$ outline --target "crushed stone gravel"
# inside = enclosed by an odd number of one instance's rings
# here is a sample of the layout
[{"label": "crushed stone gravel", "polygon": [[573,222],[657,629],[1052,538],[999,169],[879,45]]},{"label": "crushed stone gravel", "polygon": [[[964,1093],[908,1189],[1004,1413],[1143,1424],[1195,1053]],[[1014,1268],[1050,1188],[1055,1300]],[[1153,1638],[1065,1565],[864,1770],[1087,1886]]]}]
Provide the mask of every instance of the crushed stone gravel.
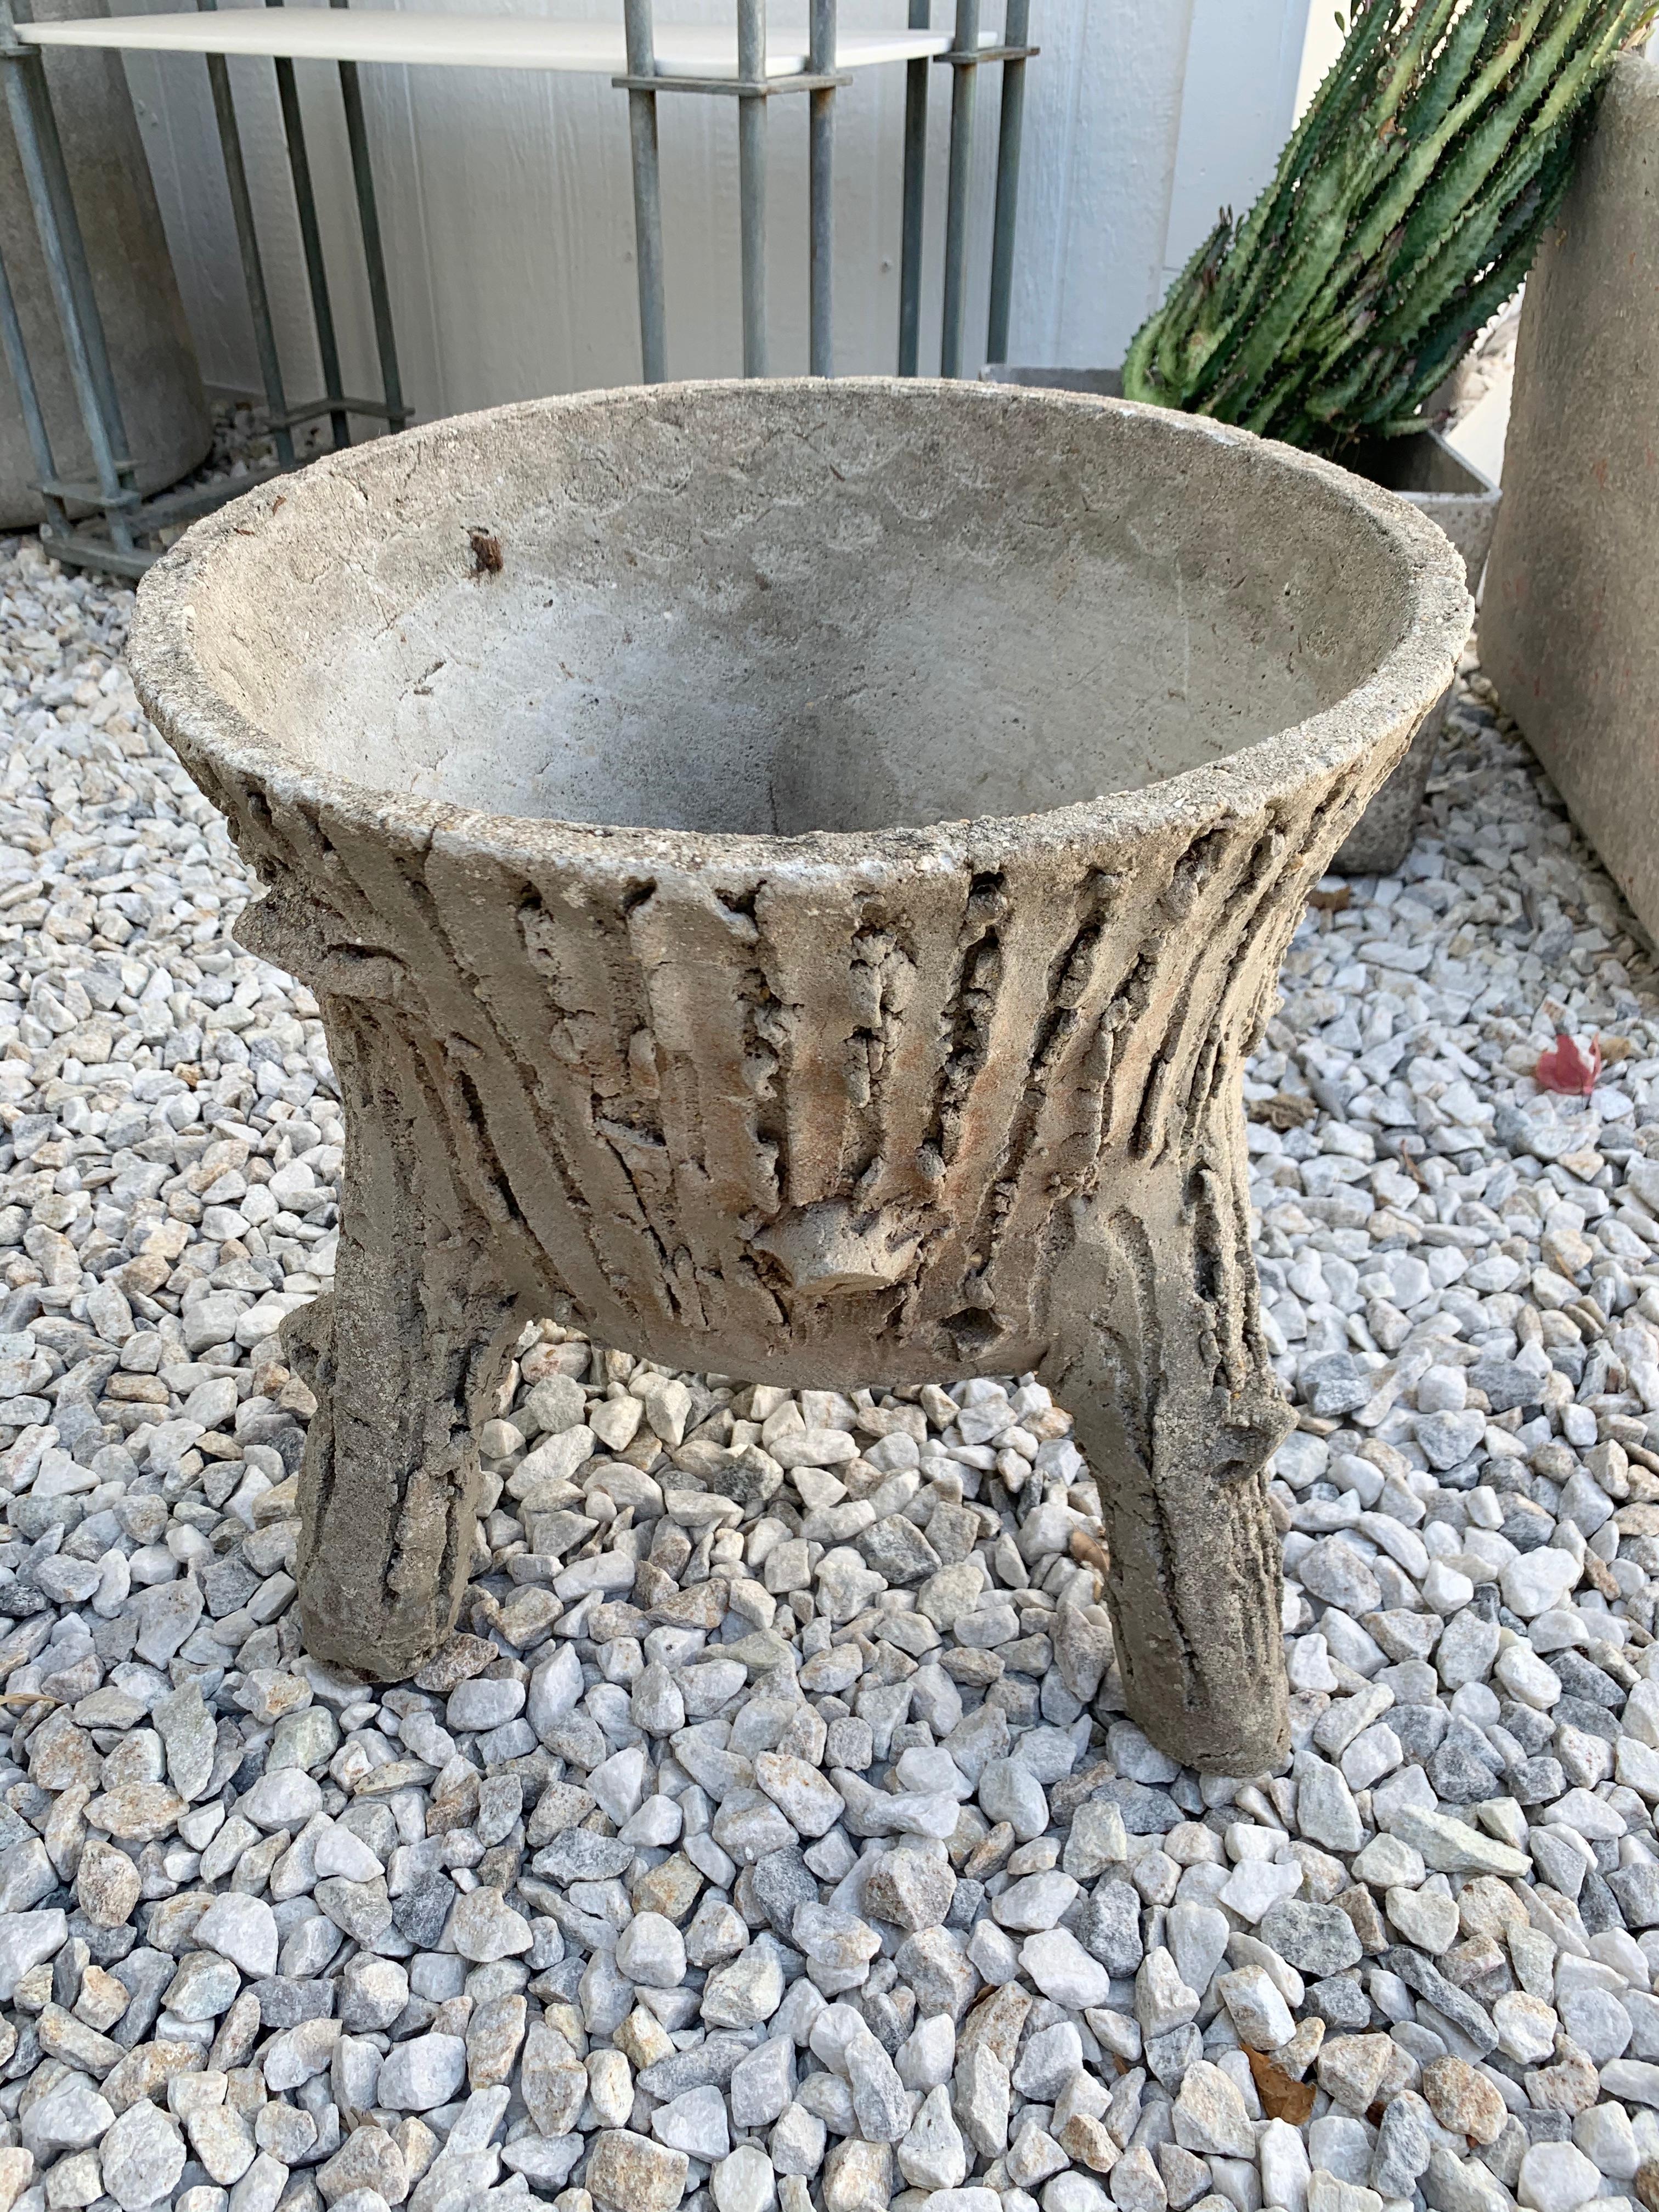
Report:
[{"label": "crushed stone gravel", "polygon": [[[1201,1778],[1161,1753],[1124,1716],[1097,1577],[1099,1498],[1060,1409],[1031,1378],[842,1395],[666,1374],[544,1322],[527,1330],[483,1439],[488,1492],[466,1613],[453,1641],[404,1686],[343,1680],[303,1655],[293,1609],[296,1474],[313,1401],[281,1360],[280,1321],[331,1281],[343,1123],[314,1000],[226,933],[251,886],[217,818],[146,726],[118,660],[130,595],[52,566],[30,538],[0,543],[0,2212],[372,2212],[554,2204],[563,2212],[1499,2212],[1659,2201],[1659,1006],[1650,961],[1613,891],[1468,661],[1419,841],[1399,878],[1324,885],[1284,965],[1284,1000],[1245,1084],[1266,1327],[1299,1420],[1274,1467],[1295,1753],[1279,1775]],[[1606,1067],[1589,1098],[1546,1095],[1533,1072],[1559,1031],[1600,1039]]]}]

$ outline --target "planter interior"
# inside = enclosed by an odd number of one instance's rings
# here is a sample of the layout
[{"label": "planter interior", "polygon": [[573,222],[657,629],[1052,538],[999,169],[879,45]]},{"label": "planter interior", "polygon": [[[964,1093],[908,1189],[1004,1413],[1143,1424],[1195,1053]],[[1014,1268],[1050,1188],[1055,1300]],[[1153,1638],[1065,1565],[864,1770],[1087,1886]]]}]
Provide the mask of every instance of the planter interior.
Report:
[{"label": "planter interior", "polygon": [[[192,531],[145,582],[131,651],[142,696],[269,888],[238,933],[318,991],[349,1119],[337,1288],[289,1325],[319,1392],[306,1468],[301,1601],[313,1650],[386,1678],[408,1672],[446,1632],[464,1585],[478,1475],[473,1431],[524,1317],[553,1310],[668,1365],[793,1382],[896,1382],[1036,1368],[1069,1405],[1106,1500],[1119,1659],[1130,1710],[1178,1756],[1235,1773],[1270,1765],[1285,1742],[1277,1556],[1262,1468],[1290,1419],[1262,1346],[1249,1245],[1238,1080],[1305,896],[1445,683],[1468,617],[1457,558],[1407,506],[1321,464],[1164,410],[969,386],[851,381],[673,387],[534,404],[380,441],[247,497]],[[752,1504],[781,1478],[757,1456],[684,1475]]]},{"label": "planter interior", "polygon": [[[198,650],[224,692],[297,769],[345,772],[358,789],[519,817],[743,836],[862,832],[973,817],[1026,816],[1139,788],[1228,757],[1334,705],[1367,675],[1398,630],[1398,591],[1332,592],[1329,563],[1352,556],[1343,504],[1258,471],[1249,541],[1215,535],[1227,457],[1198,453],[1191,484],[1139,468],[1133,446],[1157,436],[1133,416],[1113,422],[1116,453],[1066,485],[1075,455],[1042,416],[1012,422],[995,492],[980,495],[947,468],[939,432],[921,428],[871,468],[843,426],[764,455],[766,509],[755,512],[756,464],[689,441],[667,410],[617,410],[605,460],[572,453],[556,499],[507,508],[481,486],[463,508],[499,549],[500,568],[479,570],[459,515],[429,516],[341,590],[358,520],[343,478],[313,496],[316,574],[199,613]],[[1109,475],[1111,506],[1091,514],[1083,502]],[[842,471],[828,518],[821,490],[829,467]],[[732,400],[735,444],[746,437],[747,414]]]}]

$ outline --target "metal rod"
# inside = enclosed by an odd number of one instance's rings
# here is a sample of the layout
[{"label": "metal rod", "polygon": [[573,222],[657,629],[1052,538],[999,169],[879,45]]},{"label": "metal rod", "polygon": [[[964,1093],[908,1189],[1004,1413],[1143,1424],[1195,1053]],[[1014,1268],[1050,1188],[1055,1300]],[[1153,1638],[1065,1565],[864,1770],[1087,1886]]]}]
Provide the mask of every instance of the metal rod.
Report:
[{"label": "metal rod", "polygon": [[[941,376],[958,378],[962,372],[963,331],[965,307],[968,210],[977,62],[962,58],[953,66],[944,278]],[[957,0],[954,46],[957,57],[976,55],[979,33],[979,0]]]},{"label": "metal rod", "polygon": [[[339,356],[307,150],[293,61],[277,57],[275,70],[313,314],[325,393],[332,400],[343,392]],[[342,406],[329,410],[332,445],[337,451],[352,443],[348,416]],[[267,6],[281,8],[285,0],[267,0]]]},{"label": "metal rod", "polygon": [[[88,434],[100,500],[106,506],[112,538],[118,545],[131,546],[131,529],[118,512],[131,471],[109,374],[101,326],[89,283],[76,212],[67,185],[39,52],[8,59],[3,65],[8,109],[57,308],[78,405]],[[14,16],[6,0],[0,0],[0,45],[15,45]],[[53,166],[45,141],[48,136],[58,159]],[[53,185],[60,179],[63,199]]]},{"label": "metal rod", "polygon": [[[665,380],[666,374],[665,320],[657,102],[655,92],[631,88],[628,96],[635,211],[636,264],[643,380],[649,385]],[[652,77],[656,74],[651,0],[623,0],[628,72],[631,77]]]},{"label": "metal rod", "polygon": [[[362,246],[386,410],[394,428],[407,421],[409,413],[403,395],[387,272],[379,217],[368,131],[357,64],[343,60],[337,64],[352,164]],[[348,0],[331,0],[331,5],[343,9]]]},{"label": "metal rod", "polygon": [[[833,178],[835,88],[831,85],[809,94],[809,198],[810,374],[825,377],[833,376]],[[809,70],[815,76],[826,76],[834,70],[836,51],[836,0],[811,0]]]},{"label": "metal rod", "polygon": [[145,530],[154,530],[210,512],[230,495],[238,495],[259,483],[276,478],[283,472],[272,464],[248,469],[228,490],[222,480],[159,495],[142,504],[141,519]]},{"label": "metal rod", "polygon": [[[37,477],[43,484],[51,482],[57,473],[48,431],[3,259],[0,258],[0,349],[3,351],[15,389]],[[52,520],[60,519],[61,505],[49,495],[44,495]]]},{"label": "metal rod", "polygon": [[611,78],[613,88],[667,94],[718,96],[741,100],[751,98],[767,100],[781,97],[794,97],[824,89],[842,88],[854,82],[850,72],[838,71],[822,78],[803,68],[786,76],[773,76],[753,87],[730,75],[715,77],[696,77],[674,72],[644,80],[634,78],[625,71]]},{"label": "metal rod", "polygon": [[[143,575],[160,556],[160,549],[135,549],[129,538],[115,543],[93,536],[87,529],[64,527],[60,535],[56,532],[47,542],[52,556],[64,564],[94,569],[105,574],[137,579]],[[238,493],[246,487],[239,478],[236,487]],[[115,521],[111,519],[112,533]]]},{"label": "metal rod", "polygon": [[[987,348],[987,359],[994,363],[1007,361],[1022,135],[1025,59],[1009,58],[1003,62]],[[1006,0],[1004,46],[1018,46],[1028,44],[1030,0]]]},{"label": "metal rod", "polygon": [[[926,57],[908,63],[903,140],[903,183],[900,283],[900,306],[897,374],[912,378],[918,374],[921,294],[924,233],[927,106],[930,65]],[[927,32],[931,26],[931,0],[908,0],[908,28]]]},{"label": "metal rod", "polygon": [[[287,404],[227,62],[223,55],[209,53],[205,58],[264,392],[273,418],[286,415]],[[285,423],[276,420],[271,429],[278,459],[289,466],[295,460],[292,438]],[[198,0],[198,9],[216,11],[216,0]]]},{"label": "metal rod", "polygon": [[[766,100],[751,96],[739,99],[738,111],[742,307],[744,373],[746,377],[764,377],[768,373],[765,250],[766,202]],[[738,78],[747,85],[762,85],[766,76],[765,0],[737,0]]]},{"label": "metal rod", "polygon": [[[72,189],[46,75],[44,56],[38,56],[35,68],[26,71],[26,81],[36,121],[36,130],[48,184],[58,210],[59,235],[79,308],[90,362],[124,483],[131,481],[132,470],[122,409],[112,372]],[[29,0],[13,0],[9,12],[14,20],[32,21]]]}]

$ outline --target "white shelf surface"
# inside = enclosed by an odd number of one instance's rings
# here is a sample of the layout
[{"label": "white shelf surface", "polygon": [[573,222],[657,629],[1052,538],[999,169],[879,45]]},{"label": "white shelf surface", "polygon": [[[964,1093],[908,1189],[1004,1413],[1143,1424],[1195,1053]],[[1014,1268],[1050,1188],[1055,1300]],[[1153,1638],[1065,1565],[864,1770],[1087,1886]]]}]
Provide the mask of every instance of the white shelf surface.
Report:
[{"label": "white shelf surface", "polygon": [[[464,15],[307,6],[261,7],[60,20],[16,25],[19,39],[40,46],[598,74],[624,75],[627,53],[620,25],[495,15]],[[658,25],[654,46],[659,74],[699,77],[734,77],[737,72],[736,34],[717,27]],[[844,70],[934,56],[948,50],[950,39],[940,33],[911,32],[842,37],[837,45],[836,68]],[[809,57],[802,33],[781,33],[768,43],[767,76],[787,77],[805,72]]]}]

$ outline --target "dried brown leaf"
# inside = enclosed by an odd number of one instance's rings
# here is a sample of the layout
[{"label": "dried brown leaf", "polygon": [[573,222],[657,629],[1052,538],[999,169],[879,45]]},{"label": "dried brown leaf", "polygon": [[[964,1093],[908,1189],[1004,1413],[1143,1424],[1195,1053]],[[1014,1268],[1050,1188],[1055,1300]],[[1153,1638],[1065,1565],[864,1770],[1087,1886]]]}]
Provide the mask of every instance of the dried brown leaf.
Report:
[{"label": "dried brown leaf", "polygon": [[1295,2081],[1269,2056],[1245,2046],[1245,2053],[1264,2112],[1269,2118],[1284,2120],[1299,2127],[1310,2118],[1316,2094],[1316,2081]]}]

